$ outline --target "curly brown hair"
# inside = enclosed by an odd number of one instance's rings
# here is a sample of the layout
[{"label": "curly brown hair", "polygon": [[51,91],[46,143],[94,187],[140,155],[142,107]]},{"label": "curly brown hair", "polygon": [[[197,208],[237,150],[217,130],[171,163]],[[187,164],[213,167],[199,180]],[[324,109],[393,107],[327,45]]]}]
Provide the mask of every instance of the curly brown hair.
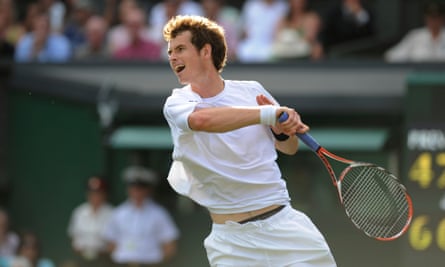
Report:
[{"label": "curly brown hair", "polygon": [[213,64],[218,72],[221,72],[227,61],[227,45],[223,28],[215,22],[204,17],[199,16],[179,15],[178,16],[172,17],[166,24],[163,29],[163,33],[164,39],[168,42],[183,32],[190,31],[192,36],[191,43],[196,47],[198,51],[202,49],[205,44],[210,44],[212,48],[212,56]]}]

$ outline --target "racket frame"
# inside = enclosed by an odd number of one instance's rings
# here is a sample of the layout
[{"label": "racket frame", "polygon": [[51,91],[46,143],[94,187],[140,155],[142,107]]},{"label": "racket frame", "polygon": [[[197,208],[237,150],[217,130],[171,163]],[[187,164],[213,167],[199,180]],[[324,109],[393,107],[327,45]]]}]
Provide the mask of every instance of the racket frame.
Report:
[{"label": "racket frame", "polygon": [[[385,169],[378,166],[374,164],[362,162],[353,161],[336,155],[330,152],[316,142],[314,138],[307,133],[302,134],[297,134],[298,137],[315,152],[326,168],[333,183],[337,190],[340,201],[343,206],[344,204],[341,187],[343,179],[350,169],[357,165],[365,165],[369,166],[376,167],[390,175],[399,185],[405,192],[405,197],[408,204],[408,218],[403,228],[395,235],[389,237],[385,237],[373,236],[368,233],[361,228],[351,217],[347,209],[345,207],[345,213],[351,220],[354,225],[368,236],[380,241],[391,241],[397,239],[407,231],[410,225],[412,219],[413,213],[413,207],[412,200],[408,193],[406,192],[406,188],[400,183],[397,177],[396,177]],[[328,158],[340,162],[347,164],[348,166],[344,168],[338,178]],[[314,141],[317,145],[317,148],[313,144]]]},{"label": "racket frame", "polygon": [[[399,182],[398,178],[383,168],[371,163],[359,162],[347,159],[334,154],[330,152],[319,144],[309,133],[305,133],[301,134],[297,133],[296,135],[316,154],[323,163],[326,168],[331,179],[334,185],[337,189],[340,201],[344,207],[344,204],[341,187],[341,183],[343,179],[348,172],[351,168],[357,165],[366,165],[376,167],[380,169],[388,174],[397,182],[404,192],[406,200],[408,204],[408,218],[403,228],[396,235],[389,237],[381,237],[373,236],[368,233],[359,227],[350,216],[346,208],[345,209],[347,215],[351,220],[356,227],[361,230],[367,235],[378,240],[383,241],[390,241],[396,239],[406,232],[410,225],[412,219],[413,213],[413,207],[412,200],[408,193],[406,192],[406,188]],[[348,165],[340,174],[338,178],[331,164],[327,158],[340,162],[344,163]],[[278,119],[279,123],[286,121],[288,117],[288,113],[282,113]]]}]

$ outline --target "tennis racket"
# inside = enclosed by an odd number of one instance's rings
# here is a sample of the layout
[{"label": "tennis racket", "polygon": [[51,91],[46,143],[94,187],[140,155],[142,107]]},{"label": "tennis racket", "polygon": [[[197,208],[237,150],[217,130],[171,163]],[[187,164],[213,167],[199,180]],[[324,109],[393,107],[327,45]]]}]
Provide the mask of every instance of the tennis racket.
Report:
[{"label": "tennis racket", "polygon": [[[412,201],[405,188],[395,176],[386,170],[380,167],[370,163],[352,161],[338,156],[330,152],[324,148],[308,133],[296,134],[311,150],[317,154],[325,166],[331,178],[334,185],[337,189],[340,200],[348,216],[356,227],[361,230],[367,235],[378,240],[387,241],[393,240],[399,237],[406,232],[410,224],[413,214],[413,210]],[[328,159],[348,165],[337,177]],[[279,118],[279,122],[285,122],[288,117],[288,113],[282,113]]]}]

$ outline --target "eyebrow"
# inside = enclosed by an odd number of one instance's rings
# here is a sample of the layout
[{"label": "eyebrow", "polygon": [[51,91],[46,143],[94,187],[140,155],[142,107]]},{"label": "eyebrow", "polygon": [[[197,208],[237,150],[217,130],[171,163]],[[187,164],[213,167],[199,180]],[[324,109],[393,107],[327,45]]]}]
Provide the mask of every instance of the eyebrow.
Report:
[{"label": "eyebrow", "polygon": [[173,50],[178,50],[179,48],[183,48],[186,46],[183,44],[179,44],[172,49],[171,48],[167,50],[167,54],[169,55],[171,54]]}]

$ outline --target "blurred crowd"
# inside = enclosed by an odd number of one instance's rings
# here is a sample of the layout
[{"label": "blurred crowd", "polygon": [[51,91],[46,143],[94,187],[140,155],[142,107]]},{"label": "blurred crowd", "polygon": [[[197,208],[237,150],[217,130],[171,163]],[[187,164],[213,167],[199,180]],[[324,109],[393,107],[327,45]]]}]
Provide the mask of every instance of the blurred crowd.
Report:
[{"label": "blurred crowd", "polygon": [[0,209],[0,267],[55,267],[54,263],[49,259],[43,257],[41,253],[41,249],[39,237],[33,232],[26,229],[18,234],[11,229],[11,223],[9,215],[7,211],[3,209]]},{"label": "blurred crowd", "polygon": [[[93,175],[87,179],[85,189],[86,193],[84,202],[73,208],[71,215],[68,219],[67,234],[71,242],[70,246],[73,252],[72,256],[57,265],[63,267],[159,267],[166,266],[177,253],[177,243],[180,233],[176,224],[166,208],[165,208],[155,200],[155,193],[158,182],[158,176],[156,172],[141,165],[131,165],[123,171],[122,177],[125,184],[126,199],[114,207],[108,200],[108,180],[99,175]],[[30,231],[22,231],[18,234],[12,230],[9,215],[5,209],[0,209],[0,267],[56,267],[54,261],[46,256],[42,249],[38,235]]]},{"label": "blurred crowd", "polygon": [[[167,61],[166,44],[163,39],[162,32],[163,25],[171,17],[178,14],[199,15],[205,16],[220,23],[226,31],[229,61],[250,62],[270,62],[282,60],[296,60],[300,59],[319,60],[327,57],[331,49],[337,45],[374,36],[376,32],[374,11],[361,0],[344,0],[332,1],[322,10],[313,9],[308,0],[245,0],[237,7],[229,5],[223,0],[169,0],[149,1],[127,0],[45,0],[26,1],[22,17],[18,15],[17,2],[10,0],[0,0],[0,58],[10,58],[18,62],[65,62],[71,60],[111,59],[118,60]],[[381,57],[389,61],[436,61],[445,59],[444,10],[441,4],[435,4],[424,7],[424,26],[410,33]]]}]

